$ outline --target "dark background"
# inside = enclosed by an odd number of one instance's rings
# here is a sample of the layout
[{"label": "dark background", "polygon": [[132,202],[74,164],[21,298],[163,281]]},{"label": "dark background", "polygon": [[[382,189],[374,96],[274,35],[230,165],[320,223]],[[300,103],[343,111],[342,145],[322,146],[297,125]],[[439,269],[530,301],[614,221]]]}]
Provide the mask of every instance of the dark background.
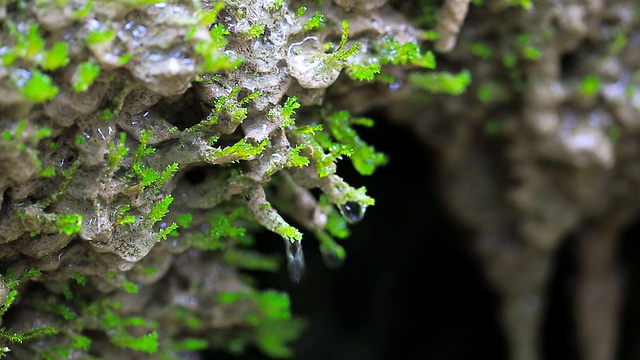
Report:
[{"label": "dark background", "polygon": [[[353,235],[342,243],[347,251],[347,260],[342,268],[330,269],[323,262],[315,239],[308,233],[303,243],[307,268],[301,284],[292,283],[284,266],[279,273],[253,273],[261,287],[276,289],[290,294],[294,314],[306,319],[307,325],[301,337],[293,345],[297,360],[378,360],[406,358],[412,359],[461,360],[508,360],[506,344],[498,322],[499,300],[483,277],[479,263],[471,251],[472,234],[448,216],[438,192],[437,154],[422,143],[409,131],[373,114],[368,115],[377,121],[373,129],[358,129],[364,139],[389,156],[390,162],[368,178],[355,173],[347,159],[341,162],[338,173],[354,187],[367,186],[368,194],[376,199],[376,205],[368,209],[363,221],[350,227]],[[573,281],[575,277],[574,251],[576,239],[569,237],[557,254],[547,293],[547,308],[539,342],[545,360],[578,359],[572,308]],[[627,284],[620,328],[619,360],[640,358],[640,297],[640,221],[624,232],[620,253],[621,274],[626,277]],[[278,236],[267,232],[259,236],[258,247],[264,252],[284,254],[284,245]],[[223,352],[208,353],[205,358],[261,360],[270,359],[254,348],[236,357]]]},{"label": "dark background", "polygon": [[[342,243],[347,252],[347,260],[341,268],[331,269],[323,263],[316,241],[310,234],[303,243],[307,268],[300,285],[291,282],[284,267],[278,274],[255,274],[262,287],[278,289],[290,294],[294,314],[306,319],[307,325],[302,335],[294,345],[297,360],[360,360],[395,359],[406,356],[423,359],[455,360],[460,359],[505,359],[505,346],[497,322],[497,299],[485,283],[479,266],[465,244],[470,238],[464,229],[447,217],[438,195],[435,155],[407,130],[371,115],[377,121],[374,129],[358,129],[364,139],[389,156],[390,162],[370,177],[362,177],[353,170],[348,160],[340,162],[338,173],[354,187],[366,186],[368,194],[376,199],[376,205],[369,208],[362,222],[351,226],[352,236]],[[265,252],[285,252],[281,241],[276,235],[264,234],[257,245]],[[239,359],[268,359],[258,351],[250,347]],[[211,359],[235,358],[220,353]]]}]

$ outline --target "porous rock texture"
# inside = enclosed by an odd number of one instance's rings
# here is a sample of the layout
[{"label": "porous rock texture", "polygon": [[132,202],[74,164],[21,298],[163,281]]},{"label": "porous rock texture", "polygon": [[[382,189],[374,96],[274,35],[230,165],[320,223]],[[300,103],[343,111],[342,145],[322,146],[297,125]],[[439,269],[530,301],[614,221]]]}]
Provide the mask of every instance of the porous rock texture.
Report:
[{"label": "porous rock texture", "polygon": [[[330,265],[344,260],[344,251],[331,236],[345,237],[346,223],[360,220],[373,201],[362,188],[356,190],[336,174],[335,160],[353,154],[365,174],[386,161],[358,138],[343,111],[335,118],[323,103],[324,93],[348,64],[378,61],[373,46],[384,38],[417,43],[417,32],[392,8],[381,9],[385,2],[324,2],[243,1],[172,1],[12,1],[0,3],[2,65],[0,69],[0,168],[0,257],[2,261],[5,311],[11,305],[11,315],[3,323],[2,333],[19,332],[21,339],[2,336],[4,353],[21,358],[146,358],[194,358],[202,348],[213,347],[238,352],[252,342],[270,356],[289,356],[288,341],[296,335],[301,323],[290,315],[287,294],[256,290],[240,276],[238,269],[274,271],[279,262],[250,250],[254,234],[262,227],[283,236],[292,281],[299,281],[305,269],[301,243],[302,233],[281,217],[284,213],[308,234],[317,237]],[[20,274],[31,268],[42,273],[28,272],[30,287]],[[320,188],[321,199],[308,189]]]}]

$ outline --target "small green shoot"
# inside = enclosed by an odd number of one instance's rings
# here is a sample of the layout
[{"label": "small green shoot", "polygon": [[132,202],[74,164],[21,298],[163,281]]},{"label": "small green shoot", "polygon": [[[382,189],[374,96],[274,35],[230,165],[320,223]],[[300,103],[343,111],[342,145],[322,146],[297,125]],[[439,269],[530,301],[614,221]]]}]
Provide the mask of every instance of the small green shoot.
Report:
[{"label": "small green shoot", "polygon": [[375,151],[373,147],[365,143],[357,134],[351,125],[359,125],[369,127],[373,126],[373,120],[364,118],[352,118],[350,114],[346,111],[341,111],[332,114],[324,118],[325,123],[333,136],[338,142],[348,145],[353,151],[351,158],[352,163],[355,169],[362,175],[371,175],[377,167],[387,164],[388,158],[383,154]]},{"label": "small green shoot", "polygon": [[75,92],[82,92],[87,91],[97,77],[100,73],[100,68],[98,65],[91,62],[82,62],[78,67],[74,76],[74,84],[73,82]]},{"label": "small green shoot", "polygon": [[300,106],[299,102],[295,96],[287,98],[285,104],[281,107],[277,106],[270,110],[268,114],[270,118],[277,119],[281,123],[283,128],[288,128],[292,126],[295,122],[294,116],[295,112]]},{"label": "small green shoot", "polygon": [[420,47],[416,44],[412,42],[407,42],[403,44],[389,36],[386,36],[378,46],[377,50],[380,54],[380,63],[382,64],[401,65],[410,64],[427,69],[434,69],[436,65],[435,56],[430,52],[422,53]]},{"label": "small green shoot", "polygon": [[56,222],[58,229],[59,233],[63,233],[66,235],[70,236],[74,234],[78,233],[82,230],[83,216],[80,214],[64,214],[56,216]]},{"label": "small green shoot", "polygon": [[113,40],[115,37],[115,32],[110,30],[107,30],[103,31],[90,31],[88,35],[87,36],[86,43],[89,45],[99,44],[107,42]]},{"label": "small green shoot", "polygon": [[250,28],[248,32],[249,37],[252,38],[256,38],[264,34],[265,29],[265,25],[263,24],[253,24]]},{"label": "small green shoot", "polygon": [[43,60],[40,65],[43,70],[47,70],[51,71],[65,66],[69,63],[68,52],[68,44],[64,42],[56,42],[52,47],[46,54]]},{"label": "small green shoot", "polygon": [[47,75],[37,70],[31,71],[30,77],[26,82],[16,81],[19,90],[26,99],[33,102],[38,103],[46,101],[58,94],[59,90],[57,86],[53,85],[52,79]]},{"label": "small green shoot", "polygon": [[122,132],[120,135],[118,142],[109,144],[109,152],[107,156],[107,163],[108,167],[111,172],[115,171],[119,166],[124,157],[128,154],[129,149],[125,145],[126,133]]},{"label": "small green shoot", "polygon": [[284,0],[273,0],[273,3],[268,6],[268,10],[271,11],[275,11],[281,9],[284,4]]},{"label": "small green shoot", "polygon": [[159,202],[155,204],[150,212],[147,216],[145,220],[148,226],[152,226],[164,218],[168,212],[169,207],[173,201],[173,197],[170,195],[168,195]]},{"label": "small green shoot", "polygon": [[297,18],[305,14],[307,10],[307,7],[303,6],[296,10],[295,17]]},{"label": "small green shoot", "polygon": [[580,86],[580,93],[584,96],[589,97],[597,94],[599,90],[601,85],[600,80],[597,76],[592,75],[586,77],[582,82]]},{"label": "small green shoot", "polygon": [[180,227],[181,228],[185,229],[189,228],[190,223],[192,222],[193,218],[192,214],[188,213],[183,213],[181,214],[177,214],[175,218],[176,222]]},{"label": "small green shoot", "polygon": [[454,95],[460,95],[464,92],[471,81],[471,76],[468,70],[465,70],[457,74],[452,74],[447,72],[425,73],[412,73],[409,78],[410,82],[416,87],[424,89],[433,93],[444,93]]},{"label": "small green shoot", "polygon": [[163,185],[174,176],[178,169],[178,165],[177,163],[173,163],[173,164],[167,166],[165,170],[161,173],[158,179],[155,184],[155,189],[159,188]]},{"label": "small green shoot", "polygon": [[320,28],[324,26],[324,15],[323,15],[319,13],[315,13],[303,27],[304,31],[309,31]]},{"label": "small green shoot", "polygon": [[130,294],[133,294],[138,293],[138,286],[134,283],[128,281],[124,281],[122,284],[123,288],[124,291]]}]

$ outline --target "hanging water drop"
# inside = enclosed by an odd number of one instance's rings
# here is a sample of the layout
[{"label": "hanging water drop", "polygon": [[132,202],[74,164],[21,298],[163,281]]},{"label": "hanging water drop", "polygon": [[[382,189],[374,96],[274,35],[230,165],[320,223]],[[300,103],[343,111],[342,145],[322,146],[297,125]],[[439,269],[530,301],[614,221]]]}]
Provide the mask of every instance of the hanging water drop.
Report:
[{"label": "hanging water drop", "polygon": [[341,214],[345,220],[349,223],[356,223],[362,220],[364,216],[366,210],[366,206],[362,206],[358,203],[354,201],[349,201],[344,204],[339,206]]},{"label": "hanging water drop", "polygon": [[323,261],[328,268],[332,268],[334,269],[339,268],[345,263],[345,257],[343,253],[342,256],[337,252],[331,249],[321,248],[321,252]]},{"label": "hanging water drop", "polygon": [[303,252],[301,244],[301,241],[289,241],[285,240],[287,260],[289,275],[292,281],[296,283],[299,283],[303,275],[305,269],[305,265]]}]

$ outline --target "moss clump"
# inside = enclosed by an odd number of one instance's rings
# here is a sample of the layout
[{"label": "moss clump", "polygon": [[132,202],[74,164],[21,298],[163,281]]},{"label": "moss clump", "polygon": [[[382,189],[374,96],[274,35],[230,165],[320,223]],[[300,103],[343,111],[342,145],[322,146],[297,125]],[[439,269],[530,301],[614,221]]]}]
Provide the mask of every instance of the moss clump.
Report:
[{"label": "moss clump", "polygon": [[[1,122],[2,166],[12,170],[0,172],[0,207],[0,256],[20,269],[28,264],[42,270],[35,296],[25,297],[15,308],[16,313],[49,319],[57,333],[37,344],[20,344],[5,337],[22,357],[119,356],[130,352],[173,354],[217,346],[237,352],[252,342],[274,357],[291,356],[287,343],[298,333],[302,323],[290,314],[288,297],[275,291],[258,292],[238,274],[237,269],[277,271],[283,258],[268,257],[251,250],[255,235],[263,228],[279,234],[285,243],[286,259],[293,281],[300,281],[304,272],[303,237],[314,234],[329,265],[340,264],[347,255],[336,239],[348,237],[347,223],[357,222],[375,202],[364,187],[353,188],[337,174],[337,162],[347,156],[360,174],[370,175],[388,159],[357,135],[357,126],[373,126],[372,121],[323,104],[325,90],[340,78],[350,85],[403,74],[406,69],[433,69],[433,54],[421,51],[417,32],[382,16],[391,25],[378,27],[346,8],[320,2],[297,8],[285,1],[248,0],[219,2],[155,1],[22,2],[1,9],[5,21],[0,26],[2,66],[0,73],[0,112],[10,120]],[[178,299],[189,298],[202,305],[192,307]],[[313,188],[324,194],[316,199]]]}]

